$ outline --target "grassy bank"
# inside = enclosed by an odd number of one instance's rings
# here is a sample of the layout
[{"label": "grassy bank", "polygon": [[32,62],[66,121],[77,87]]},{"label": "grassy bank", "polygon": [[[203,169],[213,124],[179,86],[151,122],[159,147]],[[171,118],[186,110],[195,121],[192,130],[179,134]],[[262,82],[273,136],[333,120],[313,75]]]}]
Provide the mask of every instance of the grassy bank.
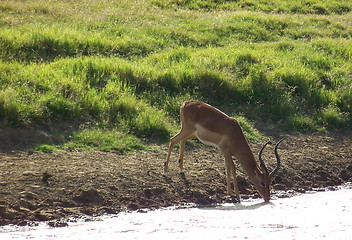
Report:
[{"label": "grassy bank", "polygon": [[[164,142],[177,131],[179,107],[183,100],[196,99],[208,102],[235,117],[239,116],[243,124],[249,126],[257,123],[274,125],[278,128],[294,131],[313,131],[351,126],[352,120],[352,7],[350,1],[339,1],[335,5],[322,1],[307,1],[302,6],[301,1],[261,1],[261,5],[253,1],[97,1],[93,0],[77,1],[9,1],[0,2],[0,127],[6,129],[22,125],[54,125],[58,122],[66,122],[75,126],[74,130],[63,133],[52,132],[65,140],[58,148],[73,149],[94,149],[126,151],[144,148],[143,142]],[[58,147],[43,145],[37,148],[48,152]]]}]

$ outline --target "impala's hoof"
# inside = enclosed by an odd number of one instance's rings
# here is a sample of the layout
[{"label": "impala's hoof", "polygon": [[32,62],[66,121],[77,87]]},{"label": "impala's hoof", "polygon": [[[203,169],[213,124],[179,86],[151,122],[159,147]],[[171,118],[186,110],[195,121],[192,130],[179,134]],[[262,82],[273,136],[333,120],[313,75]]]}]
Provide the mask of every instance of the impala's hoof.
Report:
[{"label": "impala's hoof", "polygon": [[182,171],[181,170],[180,175],[181,177],[185,177],[185,173]]},{"label": "impala's hoof", "polygon": [[240,202],[240,197],[238,196],[230,195],[232,196],[228,196],[225,201],[227,203],[240,203],[241,201]]},{"label": "impala's hoof", "polygon": [[232,203],[240,203],[241,201],[239,196],[231,196]]}]

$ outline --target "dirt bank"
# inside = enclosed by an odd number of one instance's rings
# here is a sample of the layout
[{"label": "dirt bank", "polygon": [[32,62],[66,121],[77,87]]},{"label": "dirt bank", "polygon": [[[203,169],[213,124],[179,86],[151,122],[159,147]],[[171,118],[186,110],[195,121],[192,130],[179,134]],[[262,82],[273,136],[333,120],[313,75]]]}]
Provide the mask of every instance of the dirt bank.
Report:
[{"label": "dirt bank", "polygon": [[[97,215],[107,213],[114,213],[124,210],[135,210],[143,208],[155,208],[186,203],[209,204],[226,201],[226,183],[223,158],[217,149],[206,147],[187,147],[185,157],[185,177],[179,176],[177,166],[177,147],[173,152],[169,178],[163,178],[162,173],[162,167],[166,154],[167,146],[158,147],[153,151],[136,152],[125,155],[109,152],[61,152],[52,154],[36,153],[20,150],[10,150],[10,146],[0,153],[0,226],[12,223],[21,225],[36,221],[49,221],[55,226],[55,220],[63,217],[75,215]],[[291,190],[302,192],[315,188],[339,185],[352,179],[352,131],[341,131],[329,134],[303,135],[289,135],[281,146],[279,152],[282,159],[282,168],[274,181],[272,193],[281,190]],[[243,198],[257,195],[251,184],[240,169],[239,174],[240,189]],[[264,152],[264,157],[272,168],[275,163],[272,145]],[[259,151],[261,144],[251,144],[255,153]],[[283,135],[271,137],[276,141]]]}]

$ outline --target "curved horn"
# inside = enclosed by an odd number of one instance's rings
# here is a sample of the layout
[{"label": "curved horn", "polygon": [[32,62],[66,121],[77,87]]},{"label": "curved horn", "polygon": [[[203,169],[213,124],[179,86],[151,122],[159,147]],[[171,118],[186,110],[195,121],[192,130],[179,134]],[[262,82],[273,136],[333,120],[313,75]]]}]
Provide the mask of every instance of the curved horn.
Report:
[{"label": "curved horn", "polygon": [[269,141],[265,143],[261,149],[259,153],[259,157],[260,165],[261,169],[265,171],[264,172],[266,175],[267,177],[269,174],[268,170],[263,160],[262,159],[262,153],[267,144],[269,144],[272,142],[270,141]]},{"label": "curved horn", "polygon": [[277,151],[277,149],[279,145],[285,138],[282,138],[280,141],[279,140],[275,146],[275,154],[277,162],[277,167],[269,174],[269,178],[271,178],[276,175],[281,165],[281,163],[279,155]]}]

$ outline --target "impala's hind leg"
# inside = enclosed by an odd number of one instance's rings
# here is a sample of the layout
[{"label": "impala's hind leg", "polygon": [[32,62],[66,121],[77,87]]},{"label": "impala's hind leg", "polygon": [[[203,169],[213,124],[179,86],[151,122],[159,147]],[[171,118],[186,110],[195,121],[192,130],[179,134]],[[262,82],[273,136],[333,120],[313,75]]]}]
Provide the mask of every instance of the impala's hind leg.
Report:
[{"label": "impala's hind leg", "polygon": [[180,174],[182,175],[184,174],[183,167],[184,159],[183,161],[184,157],[184,153],[186,140],[182,140],[180,143],[180,147],[179,160],[179,164]]},{"label": "impala's hind leg", "polygon": [[193,131],[182,129],[178,134],[170,139],[170,142],[167,157],[166,161],[164,163],[164,170],[163,175],[166,176],[168,175],[168,166],[170,159],[172,149],[174,146],[176,144],[180,142],[181,142],[180,151],[180,158],[179,163],[180,171],[184,170],[183,169],[183,159],[185,143],[187,140],[193,138],[194,134]]},{"label": "impala's hind leg", "polygon": [[184,175],[183,167],[184,159],[184,155],[185,145],[186,141],[196,137],[195,134],[192,134],[192,135],[188,137],[180,142],[180,147],[179,164],[180,174],[183,175]]}]

